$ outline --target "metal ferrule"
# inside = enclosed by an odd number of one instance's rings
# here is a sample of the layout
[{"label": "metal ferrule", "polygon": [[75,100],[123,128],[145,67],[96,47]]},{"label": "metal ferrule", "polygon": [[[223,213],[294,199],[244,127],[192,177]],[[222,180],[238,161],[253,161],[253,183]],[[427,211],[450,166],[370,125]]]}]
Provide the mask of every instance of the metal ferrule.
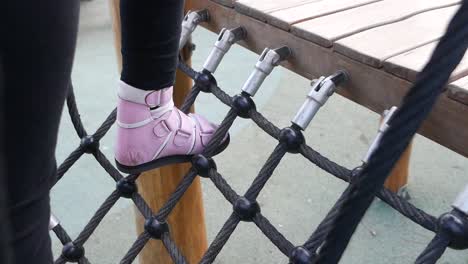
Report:
[{"label": "metal ferrule", "polygon": [[60,224],[60,222],[57,217],[53,214],[51,212],[49,223],[49,230],[53,230],[54,228]]},{"label": "metal ferrule", "polygon": [[219,65],[224,56],[229,50],[234,43],[245,38],[247,32],[241,27],[229,30],[223,28],[219,35],[214,47],[205,62],[203,68],[211,73],[214,73]]},{"label": "metal ferrule", "polygon": [[389,122],[395,113],[398,108],[395,105],[388,110],[385,110],[383,115],[383,119],[378,131],[377,135],[372,143],[365,156],[362,160],[364,163],[368,163],[370,157],[377,148],[378,147],[385,132],[388,130],[389,126]]},{"label": "metal ferrule", "polygon": [[298,125],[303,131],[307,128],[314,117],[322,106],[327,102],[328,98],[332,95],[336,88],[335,84],[330,80],[322,76],[318,80],[314,80],[311,84],[312,88],[307,96],[306,100],[292,121],[292,123]]},{"label": "metal ferrule", "polygon": [[451,206],[464,214],[468,217],[468,184],[464,189],[457,197],[455,201]]},{"label": "metal ferrule", "polygon": [[209,16],[208,17],[208,13],[205,9],[201,11],[197,11],[195,12],[189,11],[184,18],[183,23],[182,21],[181,35],[179,43],[179,49],[183,48],[187,42],[189,38],[199,24],[208,20]]},{"label": "metal ferrule", "polygon": [[326,103],[328,99],[335,91],[340,82],[347,80],[346,72],[339,72],[335,74],[326,78],[321,76],[318,80],[314,80],[311,85],[311,89],[307,96],[306,100],[292,121],[292,123],[297,125],[304,131],[308,126],[321,107]]},{"label": "metal ferrule", "polygon": [[267,48],[261,54],[260,58],[256,64],[254,69],[242,88],[242,91],[250,95],[250,96],[254,96],[266,78],[279,63],[287,58],[292,52],[286,47],[282,47],[274,50]]}]

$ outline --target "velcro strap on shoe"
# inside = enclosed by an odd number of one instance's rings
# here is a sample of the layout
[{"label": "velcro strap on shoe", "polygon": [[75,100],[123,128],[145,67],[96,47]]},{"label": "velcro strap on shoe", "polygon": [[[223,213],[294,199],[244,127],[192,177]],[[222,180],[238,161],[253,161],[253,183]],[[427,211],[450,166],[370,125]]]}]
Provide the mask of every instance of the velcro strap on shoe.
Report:
[{"label": "velcro strap on shoe", "polygon": [[157,107],[172,101],[172,90],[170,87],[165,89],[157,90],[153,90],[147,91],[139,89],[127,84],[123,81],[119,81],[118,90],[118,95],[121,99],[132,102],[145,105],[149,107]]}]

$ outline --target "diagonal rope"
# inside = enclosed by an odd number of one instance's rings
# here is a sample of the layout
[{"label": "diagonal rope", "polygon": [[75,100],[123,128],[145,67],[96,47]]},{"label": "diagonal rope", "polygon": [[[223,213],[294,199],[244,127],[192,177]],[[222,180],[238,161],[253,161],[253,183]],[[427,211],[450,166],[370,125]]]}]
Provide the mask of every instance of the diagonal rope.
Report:
[{"label": "diagonal rope", "polygon": [[415,263],[416,264],[435,264],[445,251],[448,246],[450,241],[448,236],[444,233],[438,233],[417,259]]}]

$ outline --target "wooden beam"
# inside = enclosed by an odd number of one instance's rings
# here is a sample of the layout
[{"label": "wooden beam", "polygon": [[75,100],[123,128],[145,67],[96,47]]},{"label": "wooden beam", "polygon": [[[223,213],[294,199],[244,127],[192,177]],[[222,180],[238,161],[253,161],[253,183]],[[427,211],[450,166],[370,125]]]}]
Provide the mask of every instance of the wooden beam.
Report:
[{"label": "wooden beam", "polygon": [[[306,78],[312,79],[318,76],[331,74],[338,70],[343,69],[347,71],[351,77],[350,81],[338,90],[339,94],[377,113],[381,113],[392,106],[400,104],[402,99],[412,84],[387,72],[369,66],[334,52],[332,49],[325,48],[280,29],[245,15],[237,13],[235,9],[223,6],[209,0],[198,0],[193,2],[193,10],[207,9],[210,14],[210,22],[203,24],[207,29],[217,33],[224,27],[231,28],[242,26],[247,30],[247,38],[239,44],[257,53],[261,53],[265,47],[279,47],[285,45],[291,48],[293,53],[292,58],[281,65]],[[444,92],[439,98],[430,115],[418,133],[458,153],[468,157],[468,111],[468,106],[449,98]]]},{"label": "wooden beam", "polygon": [[465,77],[460,79],[450,84],[448,94],[449,92],[449,97],[462,103],[468,106],[468,76]]},{"label": "wooden beam", "polygon": [[[189,263],[198,263],[207,248],[206,232],[200,180],[197,177],[173,211],[168,220],[170,228],[171,236]],[[147,172],[140,176],[138,182],[139,192],[155,213],[166,202],[190,167],[190,164],[178,164]],[[141,264],[168,264],[173,262],[164,247],[160,241],[151,240],[144,248],[139,256]],[[190,78],[178,71],[177,74],[176,84],[174,88],[174,98],[176,105],[181,105],[185,96],[192,87],[192,82]],[[119,0],[110,0],[114,31],[115,35],[115,44],[119,66],[121,69],[120,38],[120,21]],[[144,228],[144,219],[138,211],[136,214],[136,225],[139,233],[143,232]],[[190,56],[191,52],[188,48],[184,48],[182,54],[188,64],[190,64]],[[190,9],[190,5],[191,1],[186,1],[186,9]]]}]

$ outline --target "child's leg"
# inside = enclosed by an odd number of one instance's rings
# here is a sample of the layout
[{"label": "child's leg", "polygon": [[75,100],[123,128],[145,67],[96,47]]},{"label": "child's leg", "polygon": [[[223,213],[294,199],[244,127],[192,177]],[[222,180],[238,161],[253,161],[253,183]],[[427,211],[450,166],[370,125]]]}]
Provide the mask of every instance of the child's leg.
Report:
[{"label": "child's leg", "polygon": [[79,0],[29,0],[21,1],[7,0],[0,5],[1,14],[0,18],[3,38],[0,44],[0,53],[4,74],[3,102],[0,102],[0,108],[4,115],[4,147],[10,220],[13,239],[12,243],[16,264],[52,264],[51,245],[48,228],[50,214],[49,197],[49,189],[56,175],[55,149],[59,123],[63,105],[68,90],[76,40],[79,6]]},{"label": "child's leg", "polygon": [[184,0],[121,0],[121,11],[122,51],[123,65],[121,78],[125,83],[143,90],[157,90],[172,86],[174,81],[177,64],[178,48],[181,29],[181,22],[183,18],[183,14]]},{"label": "child's leg", "polygon": [[[177,63],[183,10],[183,0],[121,0],[122,44],[122,51],[123,69],[118,92],[119,98],[117,122],[118,124],[116,150],[116,159],[118,167],[124,172],[135,173],[173,163],[189,161],[194,154],[202,153],[217,127],[198,115],[186,115],[175,107],[172,99],[173,85]],[[223,146],[228,144],[226,139]]]}]

